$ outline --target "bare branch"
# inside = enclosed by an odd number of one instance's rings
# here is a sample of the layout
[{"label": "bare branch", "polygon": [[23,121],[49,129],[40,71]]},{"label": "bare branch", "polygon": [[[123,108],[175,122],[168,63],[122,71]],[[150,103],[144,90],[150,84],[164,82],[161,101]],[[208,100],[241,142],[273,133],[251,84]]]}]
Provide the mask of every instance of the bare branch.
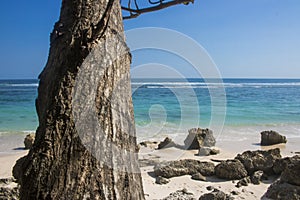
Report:
[{"label": "bare branch", "polygon": [[132,14],[132,13],[128,16],[123,16],[123,20],[136,18],[141,14]]},{"label": "bare branch", "polygon": [[163,1],[165,0],[161,0],[154,2],[153,2],[150,0],[149,0],[150,4],[158,4],[155,6],[153,6],[139,9],[137,4],[136,0],[134,0],[136,8],[134,9],[130,8],[130,6],[127,7],[123,6],[122,5],[122,10],[130,13],[131,14],[127,16],[123,16],[123,19],[130,19],[135,18],[144,13],[146,13],[160,10],[172,6],[181,4],[185,4],[186,5],[190,3],[194,3],[194,0],[174,0],[166,2]]}]

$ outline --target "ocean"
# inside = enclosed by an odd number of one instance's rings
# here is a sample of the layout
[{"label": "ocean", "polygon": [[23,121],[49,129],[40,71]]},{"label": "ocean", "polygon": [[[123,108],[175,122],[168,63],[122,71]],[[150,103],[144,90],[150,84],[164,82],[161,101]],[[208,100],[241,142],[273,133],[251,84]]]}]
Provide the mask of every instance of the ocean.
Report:
[{"label": "ocean", "polygon": [[[169,136],[178,140],[183,140],[178,136],[183,136],[187,134],[188,129],[195,127],[210,128],[215,131],[218,140],[242,140],[256,136],[263,130],[276,130],[290,138],[296,137],[300,137],[300,79],[223,79],[223,81],[211,79],[207,80],[201,79],[132,79],[132,86],[135,120],[138,140],[159,139]],[[35,101],[37,94],[38,80],[0,80],[0,152],[5,152],[14,142],[14,140],[20,140],[19,145],[22,144],[24,135],[34,131],[37,127],[38,123],[35,107]]]}]

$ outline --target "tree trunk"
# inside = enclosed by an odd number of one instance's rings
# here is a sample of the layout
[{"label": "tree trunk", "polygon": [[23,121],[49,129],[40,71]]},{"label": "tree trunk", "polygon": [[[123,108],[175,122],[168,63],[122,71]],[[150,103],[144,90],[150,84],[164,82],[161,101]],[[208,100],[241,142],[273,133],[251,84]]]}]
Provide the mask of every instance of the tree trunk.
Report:
[{"label": "tree trunk", "polygon": [[36,139],[33,147],[25,158],[18,160],[23,165],[17,178],[20,185],[20,199],[144,199],[141,177],[137,164],[137,147],[135,133],[129,74],[131,56],[125,44],[121,9],[119,1],[109,0],[63,0],[60,19],[56,24],[51,35],[51,46],[47,64],[39,77],[40,81],[36,105],[39,121],[39,126],[36,132]]}]

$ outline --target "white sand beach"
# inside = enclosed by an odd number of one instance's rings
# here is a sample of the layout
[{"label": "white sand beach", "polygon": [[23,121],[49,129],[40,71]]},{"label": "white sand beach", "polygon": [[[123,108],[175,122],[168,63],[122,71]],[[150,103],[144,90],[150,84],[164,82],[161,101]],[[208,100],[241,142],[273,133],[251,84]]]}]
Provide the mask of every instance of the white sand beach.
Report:
[{"label": "white sand beach", "polygon": [[12,177],[12,169],[16,161],[20,158],[24,156],[28,153],[28,150],[19,150],[18,152],[5,154],[0,154],[0,178],[7,178]]}]

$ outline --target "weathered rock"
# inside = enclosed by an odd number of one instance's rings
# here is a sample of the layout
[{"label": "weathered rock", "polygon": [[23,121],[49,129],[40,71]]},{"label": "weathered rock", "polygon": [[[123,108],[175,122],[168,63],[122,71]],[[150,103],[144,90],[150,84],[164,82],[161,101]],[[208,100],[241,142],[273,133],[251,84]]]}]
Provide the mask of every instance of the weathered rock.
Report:
[{"label": "weathered rock", "polygon": [[185,175],[194,175],[192,174],[200,173],[205,176],[210,176],[214,175],[214,164],[210,162],[202,162],[197,160],[187,159],[186,160],[172,161],[167,162],[158,164],[154,168],[154,172],[156,176],[161,176],[167,178],[168,178]]},{"label": "weathered rock", "polygon": [[201,147],[200,149],[199,147],[198,154],[196,155],[200,156],[204,156],[215,155],[220,153],[220,150],[219,150],[215,148],[205,147]]},{"label": "weathered rock", "polygon": [[208,147],[201,147],[198,152],[198,156],[209,156],[211,151],[212,150]]},{"label": "weathered rock", "polygon": [[35,138],[35,134],[30,134],[26,135],[26,136],[24,140],[25,149],[31,149],[32,146],[34,142]]},{"label": "weathered rock", "polygon": [[158,149],[168,148],[172,147],[176,147],[176,145],[173,141],[173,140],[168,137],[167,137],[163,140],[165,141],[160,142],[158,145]]},{"label": "weathered rock", "polygon": [[166,184],[170,182],[170,180],[160,176],[158,176],[157,178],[156,176],[156,180],[155,183],[158,184],[163,185],[161,184]]},{"label": "weathered rock", "polygon": [[26,159],[26,156],[22,157],[16,161],[16,163],[13,167],[12,173],[14,178],[15,178],[18,183],[20,179],[22,174],[23,174],[22,172],[22,168],[23,164]]},{"label": "weathered rock", "polygon": [[210,191],[216,189],[212,186],[207,186],[206,189]]},{"label": "weathered rock", "polygon": [[286,137],[281,135],[275,131],[271,131],[273,130],[269,131],[265,131],[261,132],[261,145],[272,145],[282,143],[286,143],[287,141]]},{"label": "weathered rock", "polygon": [[274,163],[273,170],[275,174],[280,174],[286,169],[289,164],[297,160],[300,160],[300,156],[296,155],[297,156],[290,157],[286,157],[281,159],[277,159]]},{"label": "weathered rock", "polygon": [[223,192],[217,189],[213,189],[215,190],[210,193],[207,193],[201,196],[200,196],[199,200],[230,200],[234,198],[230,197],[230,195],[227,195]]},{"label": "weathered rock", "polygon": [[238,188],[242,186],[248,186],[249,183],[251,183],[251,180],[249,176],[245,177],[237,182],[236,187],[238,187]]},{"label": "weathered rock", "polygon": [[283,183],[284,182],[294,185],[300,186],[300,160],[295,160],[286,167],[286,168],[282,173],[280,179]]},{"label": "weathered rock", "polygon": [[243,178],[247,176],[247,172],[244,166],[239,160],[235,159],[236,160],[231,160],[223,161],[215,167],[215,173],[217,177],[224,179],[230,180],[239,179]]},{"label": "weathered rock", "polygon": [[232,193],[230,194],[234,195],[238,195],[241,194],[237,191],[234,190],[230,192]]},{"label": "weathered rock", "polygon": [[260,170],[261,171],[258,171],[254,172],[252,176],[251,177],[251,182],[256,185],[260,184],[260,182],[262,179],[264,172]]},{"label": "weathered rock", "polygon": [[7,185],[13,182],[14,182],[14,178],[12,177],[8,178],[1,178],[0,181],[0,186],[5,185]]},{"label": "weathered rock", "polygon": [[270,199],[287,200],[299,200],[300,198],[300,186],[294,185],[280,181],[281,180],[279,180],[272,184],[271,184],[266,193],[265,196]]},{"label": "weathered rock", "polygon": [[186,189],[181,189],[183,190],[177,190],[176,192],[169,194],[170,195],[162,200],[196,200],[196,197],[195,199],[193,193],[188,192]]},{"label": "weathered rock", "polygon": [[194,174],[190,177],[194,180],[206,181],[206,177],[204,176],[200,173],[195,173],[197,174]]},{"label": "weathered rock", "polygon": [[300,198],[300,160],[298,159],[287,159],[284,161],[288,161],[291,163],[284,163],[287,165],[286,167],[281,174],[280,179],[271,185],[265,195],[267,198],[276,199],[280,199],[299,200]]},{"label": "weathered rock", "polygon": [[274,163],[277,159],[281,159],[280,150],[279,148],[275,148],[277,149],[273,149],[266,151],[256,150],[258,151],[247,151],[241,154],[239,154],[234,158],[240,160],[245,167],[249,175],[251,175],[256,171],[262,170],[263,171],[267,174],[269,175],[274,174],[273,167]]},{"label": "weathered rock", "polygon": [[210,130],[208,129],[194,128],[187,131],[189,132],[187,137],[184,141],[185,147],[188,149],[198,149],[201,147],[206,146],[208,147],[215,146],[216,141],[214,137],[213,136],[213,132]]},{"label": "weathered rock", "polygon": [[210,155],[216,155],[220,153],[220,150],[215,148],[211,148],[210,153]]},{"label": "weathered rock", "polygon": [[152,148],[157,146],[158,142],[154,141],[144,141],[139,143],[141,146],[148,147]]}]

